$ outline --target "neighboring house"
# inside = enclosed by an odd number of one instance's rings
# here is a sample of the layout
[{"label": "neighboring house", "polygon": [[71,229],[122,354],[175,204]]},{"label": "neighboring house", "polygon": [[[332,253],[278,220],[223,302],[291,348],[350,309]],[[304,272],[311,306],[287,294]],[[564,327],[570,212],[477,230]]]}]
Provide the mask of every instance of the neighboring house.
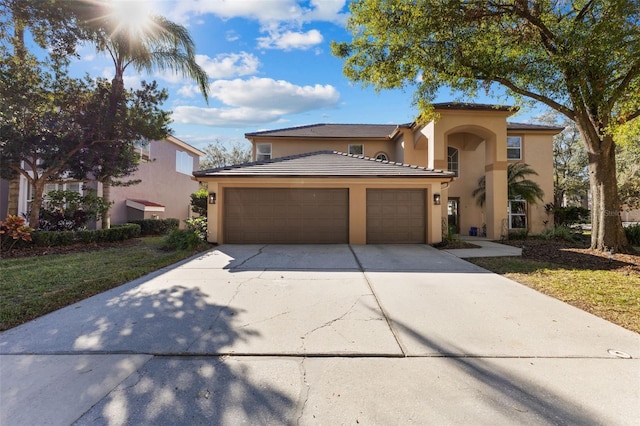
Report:
[{"label": "neighboring house", "polygon": [[[152,218],[176,218],[182,220],[191,217],[190,194],[199,190],[199,185],[193,178],[192,173],[199,168],[199,158],[205,153],[170,135],[166,140],[152,141],[140,151],[141,161],[137,171],[130,176],[123,178],[122,181],[141,181],[136,184],[128,186],[111,186],[111,199],[113,203],[111,209],[111,224],[121,224],[133,220]],[[96,182],[83,182],[63,180],[47,184],[45,188],[45,200],[47,191],[59,189],[76,191],[83,194],[85,187],[95,189],[102,196],[102,185]],[[32,191],[25,178],[21,177],[19,204],[19,215],[26,215],[31,201]],[[1,184],[2,191],[0,199],[5,213],[8,194],[4,187],[9,185],[4,180]]]},{"label": "neighboring house", "polygon": [[[450,225],[461,234],[486,232],[488,238],[499,239],[509,231],[527,229],[533,233],[541,232],[553,220],[547,216],[543,205],[553,200],[552,138],[563,128],[528,124],[507,123],[507,118],[514,113],[512,107],[472,104],[445,103],[434,105],[440,118],[423,126],[414,123],[398,125],[321,124],[245,134],[252,144],[254,162],[215,169],[203,170],[193,173],[199,181],[207,183],[209,192],[208,241],[220,243],[438,243]],[[527,162],[540,176],[531,176],[545,192],[545,200],[537,205],[528,205],[522,200],[507,200],[506,173],[507,165],[512,162]],[[486,175],[486,204],[481,209],[472,194],[482,175]]]}]

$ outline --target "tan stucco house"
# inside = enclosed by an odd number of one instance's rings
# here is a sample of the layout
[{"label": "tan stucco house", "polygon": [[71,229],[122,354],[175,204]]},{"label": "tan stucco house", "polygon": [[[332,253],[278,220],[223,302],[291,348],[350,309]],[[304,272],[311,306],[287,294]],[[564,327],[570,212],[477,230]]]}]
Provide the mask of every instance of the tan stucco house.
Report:
[{"label": "tan stucco house", "polygon": [[[459,233],[485,234],[490,238],[498,239],[510,230],[527,229],[533,233],[540,232],[552,219],[547,216],[543,205],[553,200],[553,171],[552,152],[553,138],[562,128],[528,124],[507,123],[507,118],[515,112],[512,107],[474,104],[445,103],[433,105],[439,118],[425,125],[321,124],[251,133],[244,135],[253,145],[253,162],[226,167],[194,172],[196,179],[207,184],[209,192],[208,241],[219,243],[339,243],[362,244],[385,243],[438,243],[450,225]],[[535,179],[545,193],[545,201],[537,205],[527,205],[521,200],[507,200],[507,167],[510,162],[527,162],[539,175]],[[472,194],[482,175],[486,176],[486,204],[481,209]]]},{"label": "tan stucco house", "polygon": [[[121,224],[133,220],[156,218],[174,218],[182,220],[191,217],[190,194],[199,190],[199,184],[193,180],[192,172],[199,168],[199,158],[205,153],[172,135],[163,140],[150,141],[146,146],[140,148],[140,163],[136,172],[122,180],[139,181],[139,183],[128,186],[112,186],[111,191],[112,206],[110,211],[112,224]],[[47,183],[45,187],[45,201],[47,192],[54,190],[69,190],[84,194],[87,187],[96,190],[98,195],[102,196],[102,184],[91,180],[86,182],[63,179],[55,182]],[[21,176],[19,197],[18,214],[26,217],[29,211],[33,192],[26,179]],[[0,184],[0,210],[5,217],[7,210],[8,182],[3,180]],[[99,222],[94,226],[101,227]]]}]

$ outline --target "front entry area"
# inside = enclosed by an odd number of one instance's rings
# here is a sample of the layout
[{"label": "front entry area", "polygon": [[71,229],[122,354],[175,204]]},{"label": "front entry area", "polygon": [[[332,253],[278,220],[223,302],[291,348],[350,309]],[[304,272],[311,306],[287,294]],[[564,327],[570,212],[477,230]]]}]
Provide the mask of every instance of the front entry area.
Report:
[{"label": "front entry area", "polygon": [[426,239],[425,189],[367,189],[367,244],[424,244]]},{"label": "front entry area", "polygon": [[229,244],[341,244],[348,243],[349,233],[349,194],[346,188],[327,189],[311,188],[225,188],[224,193],[224,241]]}]

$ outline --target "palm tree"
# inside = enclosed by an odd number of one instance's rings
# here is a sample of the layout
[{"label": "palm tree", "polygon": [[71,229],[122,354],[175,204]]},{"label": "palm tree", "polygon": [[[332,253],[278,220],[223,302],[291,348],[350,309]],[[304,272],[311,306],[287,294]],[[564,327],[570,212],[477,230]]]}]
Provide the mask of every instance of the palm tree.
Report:
[{"label": "palm tree", "polygon": [[[527,163],[512,163],[508,165],[507,174],[508,200],[512,200],[519,199],[531,204],[536,204],[538,200],[543,201],[544,192],[537,183],[526,178],[529,175],[539,175]],[[476,197],[476,201],[479,206],[484,206],[486,199],[486,180],[484,175],[478,181],[478,186],[471,194]]]},{"label": "palm tree", "polygon": [[[209,87],[207,74],[195,61],[195,45],[187,29],[161,16],[141,15],[139,10],[115,10],[128,3],[113,3],[103,3],[84,11],[85,23],[95,34],[94,41],[98,50],[107,52],[113,61],[115,72],[111,86],[108,122],[113,123],[124,100],[124,74],[130,66],[139,72],[144,71],[149,72],[169,70],[196,81],[205,99],[208,100]],[[111,176],[103,176],[99,179],[103,185],[103,197],[107,204],[110,200]],[[102,217],[102,228],[110,228],[110,216],[107,211]]]}]

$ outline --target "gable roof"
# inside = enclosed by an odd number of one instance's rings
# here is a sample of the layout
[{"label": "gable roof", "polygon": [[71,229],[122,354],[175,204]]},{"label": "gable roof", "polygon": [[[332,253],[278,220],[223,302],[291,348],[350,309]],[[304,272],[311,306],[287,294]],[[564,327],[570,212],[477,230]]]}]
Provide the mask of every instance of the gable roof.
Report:
[{"label": "gable roof", "polygon": [[192,174],[196,177],[213,177],[217,176],[232,177],[369,177],[392,178],[417,178],[434,177],[452,180],[455,174],[451,172],[386,161],[378,160],[368,157],[353,155],[335,151],[318,151],[263,161],[259,161],[212,169],[197,171]]},{"label": "gable roof", "polygon": [[317,124],[295,127],[248,133],[244,136],[248,138],[258,136],[295,137],[320,137],[349,138],[381,138],[388,139],[397,128],[397,124],[336,124],[321,123]]}]

